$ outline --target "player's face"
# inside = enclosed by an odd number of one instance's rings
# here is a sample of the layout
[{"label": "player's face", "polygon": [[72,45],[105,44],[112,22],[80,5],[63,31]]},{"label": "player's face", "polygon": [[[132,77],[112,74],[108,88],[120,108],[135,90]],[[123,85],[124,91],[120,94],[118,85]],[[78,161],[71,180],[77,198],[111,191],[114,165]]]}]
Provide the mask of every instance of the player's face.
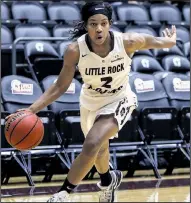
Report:
[{"label": "player's face", "polygon": [[95,44],[99,45],[103,44],[108,36],[109,31],[110,27],[110,20],[109,22],[108,17],[102,14],[97,14],[92,16],[88,19],[87,26],[87,30],[90,38]]}]

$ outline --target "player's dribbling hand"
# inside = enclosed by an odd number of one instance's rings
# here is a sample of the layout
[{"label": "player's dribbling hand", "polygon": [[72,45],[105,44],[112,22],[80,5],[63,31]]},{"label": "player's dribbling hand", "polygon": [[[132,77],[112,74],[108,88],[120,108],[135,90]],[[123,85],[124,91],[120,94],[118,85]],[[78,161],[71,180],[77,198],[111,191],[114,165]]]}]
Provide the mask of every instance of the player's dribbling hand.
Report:
[{"label": "player's dribbling hand", "polygon": [[11,117],[15,115],[17,113],[21,111],[26,111],[33,112],[28,108],[21,108],[23,109],[18,109],[16,112],[9,115],[5,118],[5,122]]},{"label": "player's dribbling hand", "polygon": [[172,27],[170,31],[167,27],[165,30],[162,31],[162,32],[165,38],[171,39],[175,44],[176,42],[176,38],[177,34],[176,33],[176,29],[175,25],[172,25]]}]

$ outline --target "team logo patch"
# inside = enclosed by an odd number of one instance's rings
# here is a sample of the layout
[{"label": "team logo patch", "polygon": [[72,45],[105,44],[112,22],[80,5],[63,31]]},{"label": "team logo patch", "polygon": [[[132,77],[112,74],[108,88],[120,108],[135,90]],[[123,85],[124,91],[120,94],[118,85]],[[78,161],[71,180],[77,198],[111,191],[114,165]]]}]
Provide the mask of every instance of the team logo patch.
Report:
[{"label": "team logo patch", "polygon": [[173,87],[175,92],[186,92],[190,91],[190,81],[183,81],[179,78],[174,78],[173,81]]},{"label": "team logo patch", "polygon": [[33,95],[33,84],[25,83],[20,82],[22,81],[16,80],[12,80],[11,84],[11,88],[12,94],[28,95]]},{"label": "team logo patch", "polygon": [[138,78],[136,78],[134,82],[135,88],[137,93],[142,93],[146,92],[155,91],[155,87],[154,82],[153,80],[143,81],[142,79]]}]

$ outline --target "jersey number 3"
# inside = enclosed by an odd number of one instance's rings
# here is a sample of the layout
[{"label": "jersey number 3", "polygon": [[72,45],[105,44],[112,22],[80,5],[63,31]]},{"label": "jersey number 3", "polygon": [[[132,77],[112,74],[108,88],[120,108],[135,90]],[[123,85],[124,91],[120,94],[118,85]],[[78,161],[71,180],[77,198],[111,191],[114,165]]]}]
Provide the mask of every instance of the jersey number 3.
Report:
[{"label": "jersey number 3", "polygon": [[112,77],[103,77],[102,79],[101,77],[101,82],[105,81],[103,82],[106,82],[101,86],[107,88],[111,88],[111,86],[112,85],[108,84],[112,82]]}]

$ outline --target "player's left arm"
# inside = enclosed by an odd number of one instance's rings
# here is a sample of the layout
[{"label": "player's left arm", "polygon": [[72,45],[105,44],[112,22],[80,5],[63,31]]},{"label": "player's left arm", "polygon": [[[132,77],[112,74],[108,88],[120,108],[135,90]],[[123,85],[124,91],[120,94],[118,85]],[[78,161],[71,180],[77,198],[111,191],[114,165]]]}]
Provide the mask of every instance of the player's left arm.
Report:
[{"label": "player's left arm", "polygon": [[164,37],[156,37],[148,34],[140,33],[125,33],[124,36],[124,42],[125,48],[129,53],[133,53],[137,50],[150,49],[155,49],[170,48],[176,45],[176,27],[174,26],[173,25],[171,30],[170,31],[167,27],[163,32]]}]

